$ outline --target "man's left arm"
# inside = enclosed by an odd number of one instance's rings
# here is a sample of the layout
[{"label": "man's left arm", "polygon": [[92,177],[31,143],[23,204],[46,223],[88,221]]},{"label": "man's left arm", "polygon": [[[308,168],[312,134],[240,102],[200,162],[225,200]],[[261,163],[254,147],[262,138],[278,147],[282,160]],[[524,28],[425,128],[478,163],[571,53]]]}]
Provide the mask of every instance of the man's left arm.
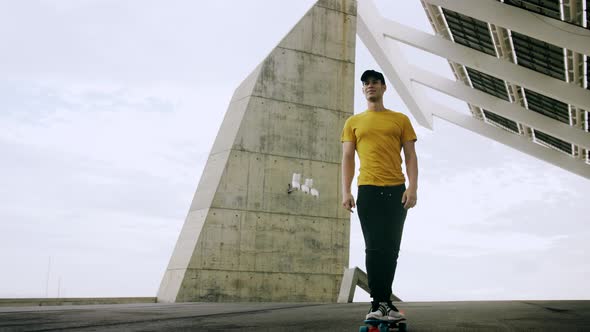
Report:
[{"label": "man's left arm", "polygon": [[416,152],[415,147],[415,140],[411,140],[403,143],[403,149],[407,175],[409,183],[408,187],[404,193],[402,199],[402,203],[404,204],[404,208],[407,209],[411,208],[415,206],[417,201],[418,175],[418,164]]}]

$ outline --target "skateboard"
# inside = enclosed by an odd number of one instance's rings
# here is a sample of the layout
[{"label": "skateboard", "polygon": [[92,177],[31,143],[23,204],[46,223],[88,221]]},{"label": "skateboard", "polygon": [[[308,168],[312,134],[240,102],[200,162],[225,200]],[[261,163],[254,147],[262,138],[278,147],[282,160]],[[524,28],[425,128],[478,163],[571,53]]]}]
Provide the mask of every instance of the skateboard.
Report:
[{"label": "skateboard", "polygon": [[387,332],[392,331],[407,332],[408,326],[406,319],[398,320],[382,320],[370,319],[363,322],[367,325],[359,327],[359,332]]}]

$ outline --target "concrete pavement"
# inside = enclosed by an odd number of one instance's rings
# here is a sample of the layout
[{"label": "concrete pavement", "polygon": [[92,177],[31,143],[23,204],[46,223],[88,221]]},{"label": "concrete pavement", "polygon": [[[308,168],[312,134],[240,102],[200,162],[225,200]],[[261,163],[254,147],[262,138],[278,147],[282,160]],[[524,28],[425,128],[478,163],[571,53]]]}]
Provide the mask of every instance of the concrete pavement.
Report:
[{"label": "concrete pavement", "polygon": [[[368,308],[366,303],[335,304],[267,303],[207,303],[145,304],[23,307],[0,307],[0,331],[357,331]],[[499,301],[495,302],[404,302],[398,306],[407,314],[410,331],[590,331],[590,301]]]}]

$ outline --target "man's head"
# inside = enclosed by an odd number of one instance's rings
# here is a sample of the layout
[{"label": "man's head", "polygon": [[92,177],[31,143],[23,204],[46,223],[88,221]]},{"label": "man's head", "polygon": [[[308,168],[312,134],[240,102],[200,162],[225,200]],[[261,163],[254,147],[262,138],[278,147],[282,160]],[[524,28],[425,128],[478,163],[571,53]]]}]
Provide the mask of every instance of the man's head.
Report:
[{"label": "man's head", "polygon": [[362,86],[362,90],[366,98],[370,102],[376,102],[382,100],[383,94],[385,92],[386,88],[385,80],[383,74],[374,70],[366,70],[361,76]]},{"label": "man's head", "polygon": [[360,78],[363,83],[363,85],[365,85],[364,83],[372,79],[373,80],[379,80],[384,85],[386,84],[385,81],[383,74],[374,70],[366,70],[361,76],[361,78]]}]

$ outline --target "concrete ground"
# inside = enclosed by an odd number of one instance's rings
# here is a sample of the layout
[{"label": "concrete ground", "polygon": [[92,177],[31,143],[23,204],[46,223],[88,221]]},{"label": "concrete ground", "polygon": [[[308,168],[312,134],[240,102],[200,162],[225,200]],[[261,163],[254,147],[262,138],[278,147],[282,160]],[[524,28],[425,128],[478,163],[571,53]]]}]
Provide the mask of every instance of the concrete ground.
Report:
[{"label": "concrete ground", "polygon": [[[53,306],[31,307],[0,307],[0,331],[358,331],[369,304],[362,303],[340,304],[311,304],[209,303],[145,304]],[[501,302],[406,302],[398,306],[406,313],[410,331],[590,331],[590,301],[506,301]]]}]

